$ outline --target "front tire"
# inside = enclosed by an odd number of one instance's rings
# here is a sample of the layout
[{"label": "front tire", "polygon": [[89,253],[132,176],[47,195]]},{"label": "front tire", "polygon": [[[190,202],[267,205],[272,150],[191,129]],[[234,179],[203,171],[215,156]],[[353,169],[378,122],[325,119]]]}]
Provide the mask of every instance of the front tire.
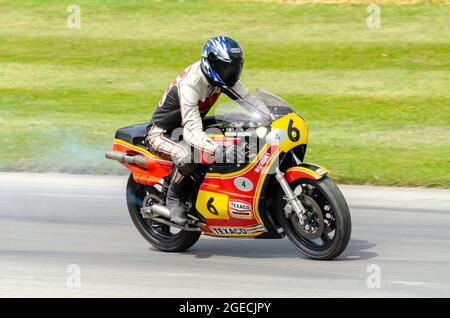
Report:
[{"label": "front tire", "polygon": [[349,209],[344,197],[334,182],[326,176],[319,180],[299,179],[289,184],[297,196],[302,202],[308,212],[308,220],[302,225],[299,224],[299,220],[294,211],[288,219],[285,213],[284,208],[287,202],[284,197],[284,192],[279,187],[276,199],[277,209],[277,218],[284,231],[288,237],[303,254],[310,258],[317,260],[330,260],[335,258],[341,254],[345,249],[349,242],[351,234],[351,218]]},{"label": "front tire", "polygon": [[126,196],[129,213],[135,226],[143,237],[153,246],[161,251],[170,252],[181,252],[187,250],[195,244],[201,235],[201,231],[185,231],[181,230],[176,233],[173,233],[170,226],[165,225],[143,218],[140,210],[144,203],[144,199],[150,195],[163,201],[160,193],[154,186],[146,186],[135,182],[135,181],[131,173],[127,185]]}]

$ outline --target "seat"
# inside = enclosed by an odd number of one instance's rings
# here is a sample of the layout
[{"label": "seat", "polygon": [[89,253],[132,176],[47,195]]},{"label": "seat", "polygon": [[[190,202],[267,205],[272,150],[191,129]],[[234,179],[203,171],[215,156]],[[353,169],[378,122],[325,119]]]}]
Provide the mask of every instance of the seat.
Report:
[{"label": "seat", "polygon": [[131,126],[120,128],[116,131],[116,133],[115,138],[118,139],[122,140],[131,144],[146,148],[145,135],[146,137],[148,123],[141,123],[143,124],[139,124]]}]

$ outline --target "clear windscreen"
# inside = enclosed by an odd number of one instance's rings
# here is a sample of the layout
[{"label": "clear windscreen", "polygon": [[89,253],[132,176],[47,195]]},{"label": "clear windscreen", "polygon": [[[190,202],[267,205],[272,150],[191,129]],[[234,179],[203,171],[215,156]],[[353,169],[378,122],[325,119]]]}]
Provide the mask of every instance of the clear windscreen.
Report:
[{"label": "clear windscreen", "polygon": [[262,126],[269,126],[271,122],[277,119],[295,111],[289,104],[277,96],[262,90],[257,90],[251,93],[258,100],[252,104],[247,100],[241,100],[239,99],[219,104],[216,106],[214,115],[216,122],[221,124],[221,126],[240,128],[254,128]]}]

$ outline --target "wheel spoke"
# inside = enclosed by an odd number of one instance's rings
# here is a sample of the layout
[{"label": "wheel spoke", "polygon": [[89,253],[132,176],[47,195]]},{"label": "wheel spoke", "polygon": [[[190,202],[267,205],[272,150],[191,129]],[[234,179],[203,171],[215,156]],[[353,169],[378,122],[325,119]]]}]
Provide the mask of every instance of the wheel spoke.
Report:
[{"label": "wheel spoke", "polygon": [[329,231],[328,232],[325,228],[321,236],[321,238],[324,243],[325,244],[329,243],[331,240],[328,235]]},{"label": "wheel spoke", "polygon": [[170,231],[170,227],[166,225],[162,225],[161,228],[161,230],[162,234],[167,235],[171,235],[172,233]]}]

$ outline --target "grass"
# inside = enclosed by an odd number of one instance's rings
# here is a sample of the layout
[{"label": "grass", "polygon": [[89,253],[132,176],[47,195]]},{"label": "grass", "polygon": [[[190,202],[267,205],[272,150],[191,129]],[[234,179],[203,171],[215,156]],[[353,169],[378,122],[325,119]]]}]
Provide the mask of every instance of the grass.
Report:
[{"label": "grass", "polygon": [[75,1],[81,7],[81,29],[66,28],[67,7],[72,1],[0,1],[0,149],[0,170],[62,171],[88,173],[125,173],[120,165],[103,159],[103,151],[110,148],[112,136],[116,128],[148,120],[168,84],[186,66],[199,58],[201,47],[209,37],[219,34],[228,34],[239,40],[244,48],[246,59],[242,80],[249,89],[264,88],[286,99],[306,118],[311,132],[307,160],[330,168],[334,180],[345,183],[450,187],[450,4],[381,5],[382,28],[377,29],[366,28],[366,4],[307,4],[194,1]]}]

